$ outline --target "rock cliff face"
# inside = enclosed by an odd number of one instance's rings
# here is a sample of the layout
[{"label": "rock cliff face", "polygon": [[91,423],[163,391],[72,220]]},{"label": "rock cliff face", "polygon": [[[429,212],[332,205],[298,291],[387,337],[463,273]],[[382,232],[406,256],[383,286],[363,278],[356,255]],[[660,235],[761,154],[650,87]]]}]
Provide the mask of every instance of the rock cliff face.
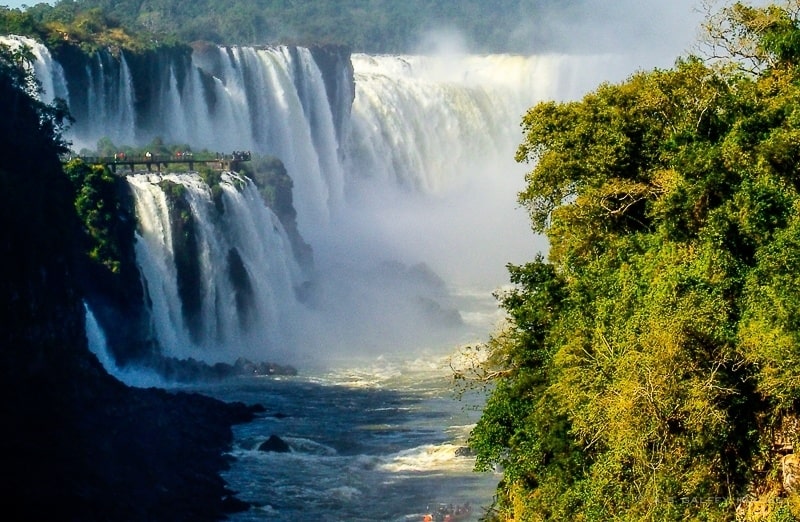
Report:
[{"label": "rock cliff face", "polygon": [[240,506],[217,473],[226,465],[222,453],[231,442],[231,424],[251,419],[252,411],[242,405],[229,405],[198,395],[172,394],[162,390],[129,389],[108,375],[87,348],[82,297],[76,283],[77,265],[83,261],[77,251],[79,227],[72,202],[72,189],[61,169],[56,131],[43,117],[42,107],[21,90],[20,71],[0,59],[0,169],[0,218],[4,226],[0,241],[3,271],[0,280],[0,417],[4,418],[0,446],[4,464],[1,484],[7,510],[30,520],[216,520],[226,511]]},{"label": "rock cliff face", "polygon": [[350,58],[351,50],[345,47],[327,45],[329,46],[312,46],[310,50],[322,74],[330,106],[334,112],[333,116],[337,134],[341,139],[345,134],[345,128],[349,120],[350,112],[355,96],[355,86],[353,66]]}]

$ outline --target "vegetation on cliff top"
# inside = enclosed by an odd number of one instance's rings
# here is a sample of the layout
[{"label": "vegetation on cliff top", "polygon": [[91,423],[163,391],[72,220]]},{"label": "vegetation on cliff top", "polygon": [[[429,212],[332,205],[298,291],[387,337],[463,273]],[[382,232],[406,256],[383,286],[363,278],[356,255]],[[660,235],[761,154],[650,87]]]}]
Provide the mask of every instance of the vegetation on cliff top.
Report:
[{"label": "vegetation on cliff top", "polygon": [[539,24],[537,32],[521,25],[521,20],[536,20],[538,13],[558,14],[562,19],[575,15],[573,8],[582,4],[584,0],[496,0],[492,2],[481,0],[405,0],[339,0],[322,2],[275,0],[233,0],[226,2],[211,0],[154,0],[146,2],[135,0],[61,0],[53,6],[42,4],[31,7],[23,14],[14,11],[5,13],[7,33],[11,23],[23,29],[43,31],[53,34],[55,39],[67,37],[89,42],[119,44],[125,41],[138,45],[146,44],[157,35],[160,41],[169,38],[186,42],[204,40],[224,44],[262,45],[279,43],[344,45],[360,52],[411,52],[427,32],[444,30],[457,31],[479,51],[530,51],[533,44],[542,50],[546,42],[540,33],[546,32],[547,24]]},{"label": "vegetation on cliff top", "polygon": [[0,6],[0,34],[15,34],[33,37],[47,44],[49,48],[56,49],[64,45],[74,45],[79,47],[85,52],[92,52],[101,49],[109,49],[115,52],[123,49],[138,52],[159,47],[177,45],[177,41],[166,33],[156,35],[143,27],[132,25],[125,26],[107,10],[82,6],[75,2],[62,1],[53,7],[43,2],[24,11]]},{"label": "vegetation on cliff top", "polygon": [[526,113],[517,160],[534,164],[518,200],[529,209],[534,230],[547,235],[551,246],[548,258],[510,268],[512,289],[498,296],[509,323],[484,346],[487,362],[458,378],[477,379],[491,388],[486,408],[470,439],[480,470],[501,466],[504,474],[498,489],[497,518],[507,520],[797,520],[800,516],[800,501],[791,469],[797,462],[800,382],[800,210],[800,4],[795,0],[787,7],[752,8],[737,3],[710,22],[726,39],[711,42],[734,61],[680,60],[673,69],[639,73],[617,85],[603,85],[576,103],[541,103]]}]

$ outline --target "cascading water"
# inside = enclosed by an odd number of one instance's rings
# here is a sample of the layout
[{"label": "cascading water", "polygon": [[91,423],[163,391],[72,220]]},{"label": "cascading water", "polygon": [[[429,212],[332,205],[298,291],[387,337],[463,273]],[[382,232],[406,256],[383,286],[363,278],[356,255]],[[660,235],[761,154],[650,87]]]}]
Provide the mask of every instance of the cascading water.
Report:
[{"label": "cascading water", "polygon": [[119,59],[114,59],[106,53],[97,53],[86,66],[87,93],[86,116],[76,120],[75,135],[104,135],[116,143],[134,143],[136,138],[134,99],[131,73],[123,52],[120,52]]},{"label": "cascading water", "polygon": [[[524,111],[538,101],[574,98],[590,86],[585,78],[597,78],[619,65],[613,57],[522,56],[508,55],[372,56],[359,54],[353,56],[357,92],[353,109],[352,132],[347,143],[348,170],[413,187],[427,193],[444,191],[456,184],[468,183],[471,176],[482,176],[484,183],[491,184],[499,172],[495,163],[512,158],[519,139],[518,123]],[[583,80],[578,82],[577,71],[583,72]]]},{"label": "cascading water", "polygon": [[[252,182],[233,173],[224,173],[220,182],[221,198],[216,204],[208,185],[196,174],[141,174],[128,177],[135,199],[138,219],[137,256],[151,306],[156,337],[168,355],[182,358],[197,357],[210,361],[230,360],[239,355],[262,359],[265,353],[278,354],[290,346],[287,326],[299,307],[294,290],[303,283],[300,269],[292,256],[290,243],[277,217],[263,202]],[[177,198],[189,208],[182,209]]]},{"label": "cascading water", "polygon": [[46,103],[52,103],[55,98],[68,99],[68,93],[67,84],[62,67],[53,58],[47,47],[29,38],[15,35],[0,36],[0,42],[14,51],[26,46],[32,53],[34,59],[32,65],[36,78],[41,83],[41,100]]},{"label": "cascading water", "polygon": [[[359,233],[309,237],[316,250],[390,252],[395,258],[411,262],[425,261],[452,284],[490,291],[504,280],[506,263],[530,260],[536,252],[545,248],[544,241],[532,237],[525,213],[513,207],[517,192],[522,188],[524,168],[512,161],[520,139],[519,122],[526,109],[541,100],[574,98],[589,88],[595,78],[623,77],[622,60],[613,56],[522,56],[508,55],[370,56],[361,54],[352,56],[356,89],[349,133],[344,145],[349,205],[338,225],[355,227]],[[370,248],[348,243],[349,237],[370,237],[378,244]]]},{"label": "cascading water", "polygon": [[[52,62],[45,48],[32,40],[19,39],[36,51],[36,72],[46,89],[66,98],[77,119],[68,136],[77,146],[94,144],[106,135],[119,144],[145,144],[156,138],[215,151],[248,150],[281,158],[291,178],[299,231],[314,250],[316,273],[308,302],[300,305],[294,293],[303,282],[279,221],[248,194],[256,189],[228,178],[223,182],[225,211],[220,219],[206,185],[192,176],[130,176],[140,229],[136,252],[152,311],[154,335],[169,355],[215,360],[240,354],[265,360],[293,350],[319,356],[316,347],[381,351],[424,341],[430,332],[421,317],[439,317],[452,326],[451,308],[460,309],[466,319],[475,318],[446,294],[445,285],[464,293],[478,290],[485,296],[505,279],[505,263],[525,261],[547,246],[530,234],[526,215],[512,204],[522,183],[522,168],[513,162],[519,119],[526,108],[539,100],[573,98],[601,79],[621,78],[624,70],[614,57],[471,55],[425,56],[353,56],[349,62],[339,55],[286,46],[268,48],[196,46],[192,53],[166,52],[142,56],[99,53],[79,66]],[[171,216],[163,182],[183,186],[195,240],[176,252],[171,235],[176,216]],[[444,277],[444,284],[427,275],[431,270]],[[250,289],[236,294],[233,280]]]},{"label": "cascading water", "polygon": [[194,64],[215,78],[215,98],[223,110],[215,114],[210,124],[217,134],[212,144],[200,144],[207,147],[219,142],[220,134],[224,145],[228,145],[229,149],[246,148],[280,157],[293,179],[299,225],[302,232],[327,220],[329,209],[341,200],[343,178],[333,114],[320,70],[307,49],[295,49],[283,46],[274,48],[258,49],[243,47],[219,48],[195,57]]}]

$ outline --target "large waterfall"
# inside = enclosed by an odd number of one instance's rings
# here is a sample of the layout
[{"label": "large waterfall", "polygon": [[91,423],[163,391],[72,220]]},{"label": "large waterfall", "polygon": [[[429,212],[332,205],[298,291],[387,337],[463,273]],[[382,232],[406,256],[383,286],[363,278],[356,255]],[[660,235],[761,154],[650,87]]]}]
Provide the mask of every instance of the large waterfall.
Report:
[{"label": "large waterfall", "polygon": [[[280,157],[293,181],[299,231],[314,251],[315,275],[301,273],[280,222],[263,204],[250,181],[228,173],[222,181],[224,212],[216,209],[208,188],[197,175],[145,174],[127,176],[135,198],[138,222],[137,258],[152,313],[154,335],[168,355],[219,360],[242,354],[259,359],[303,357],[338,348],[382,350],[420,339],[443,324],[459,323],[450,311],[463,307],[455,296],[478,290],[486,294],[505,280],[505,263],[526,261],[547,245],[531,235],[524,211],[515,207],[515,194],[522,186],[524,168],[512,162],[520,138],[519,121],[526,108],[541,100],[576,98],[600,80],[622,78],[625,64],[612,56],[516,56],[504,55],[390,56],[346,55],[343,51],[279,46],[271,48],[196,46],[192,52],[156,52],[145,56],[103,53],[56,61],[42,44],[23,38],[2,37],[4,43],[29,45],[35,52],[35,72],[44,89],[44,100],[64,97],[77,121],[67,135],[77,150],[108,136],[115,144],[143,145],[155,139],[217,151],[247,150]],[[193,241],[177,252],[166,187],[179,184],[193,218]],[[301,289],[310,283],[314,294],[301,302]],[[187,253],[196,259],[180,262]],[[467,323],[474,317],[462,310]]]}]

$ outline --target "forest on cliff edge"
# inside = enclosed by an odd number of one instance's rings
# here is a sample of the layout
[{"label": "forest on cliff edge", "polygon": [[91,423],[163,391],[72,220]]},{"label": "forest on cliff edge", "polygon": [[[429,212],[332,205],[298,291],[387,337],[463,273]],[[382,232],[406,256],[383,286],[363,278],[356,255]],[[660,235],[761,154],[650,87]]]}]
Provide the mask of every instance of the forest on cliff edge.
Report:
[{"label": "forest on cliff edge", "polygon": [[3,14],[6,19],[5,33],[20,31],[14,27],[35,25],[55,33],[82,33],[89,29],[117,29],[139,38],[188,42],[202,40],[223,44],[260,45],[283,43],[304,45],[327,44],[344,45],[357,52],[384,53],[414,52],[430,33],[457,34],[476,52],[540,52],[552,50],[553,32],[559,21],[577,17],[586,0],[458,0],[333,0],[324,2],[289,0],[231,0],[227,2],[212,0],[61,0],[53,6],[42,3],[30,7],[24,14],[0,10],[0,31],[3,30]]},{"label": "forest on cliff edge", "polygon": [[486,361],[456,376],[469,385],[487,385],[491,391],[484,412],[470,439],[480,469],[503,469],[496,507],[499,520],[799,520],[800,516],[797,445],[800,434],[800,146],[800,2],[794,0],[783,7],[729,6],[708,24],[717,60],[684,59],[671,69],[637,73],[623,83],[601,86],[578,102],[537,104],[523,119],[524,138],[516,158],[533,166],[518,200],[529,210],[534,230],[547,235],[551,246],[548,257],[509,269],[514,287],[498,296],[509,323],[473,355]]}]

